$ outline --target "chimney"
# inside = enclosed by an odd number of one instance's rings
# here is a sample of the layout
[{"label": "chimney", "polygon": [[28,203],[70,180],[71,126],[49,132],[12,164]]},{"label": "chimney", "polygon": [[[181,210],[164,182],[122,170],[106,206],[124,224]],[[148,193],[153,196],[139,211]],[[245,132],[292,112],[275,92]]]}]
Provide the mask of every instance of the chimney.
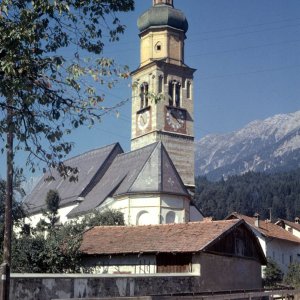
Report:
[{"label": "chimney", "polygon": [[296,217],[295,219],[295,223],[298,224],[300,224],[300,220],[299,217]]},{"label": "chimney", "polygon": [[257,213],[254,214],[255,222],[254,224],[256,225],[254,226],[259,228],[260,226],[260,215]]}]

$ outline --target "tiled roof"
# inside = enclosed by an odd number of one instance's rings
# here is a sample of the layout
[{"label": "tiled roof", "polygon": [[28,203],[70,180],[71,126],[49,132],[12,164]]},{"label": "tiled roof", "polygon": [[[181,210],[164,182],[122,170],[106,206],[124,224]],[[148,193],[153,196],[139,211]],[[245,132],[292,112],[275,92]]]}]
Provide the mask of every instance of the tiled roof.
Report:
[{"label": "tiled roof", "polygon": [[237,213],[233,213],[226,218],[227,219],[232,219],[236,218],[238,219],[242,219],[253,228],[259,232],[264,236],[270,238],[274,238],[287,241],[296,243],[300,243],[300,239],[296,237],[292,234],[279,226],[269,222],[263,221],[265,220],[260,220],[260,227],[256,227],[255,224],[255,218],[244,215]]},{"label": "tiled roof", "polygon": [[198,252],[204,250],[216,240],[224,234],[239,225],[244,224],[244,220],[227,220],[225,221],[215,221],[160,225],[134,226],[97,226],[85,232],[80,250],[85,254],[93,255],[100,254],[110,255],[115,254],[144,253],[169,253]]},{"label": "tiled roof", "polygon": [[[65,164],[72,167],[77,167],[79,171],[77,182],[71,182],[67,179],[63,179],[56,170],[51,170],[45,174],[32,191],[26,198],[24,204],[29,213],[34,213],[39,211],[45,207],[45,200],[47,192],[51,189],[58,191],[61,198],[61,206],[71,203],[78,199],[78,197],[84,196],[93,186],[96,182],[100,180],[116,155],[123,152],[122,147],[118,143],[90,151],[77,156],[65,161]],[[44,181],[51,174],[56,180],[48,181]]]},{"label": "tiled roof", "polygon": [[286,224],[291,227],[299,231],[300,231],[300,224],[298,223],[293,222],[286,220],[280,219],[282,220],[277,221],[276,224],[280,224],[282,221],[285,225]]},{"label": "tiled roof", "polygon": [[118,155],[113,162],[103,177],[87,195],[82,203],[71,211],[68,216],[71,217],[85,213],[99,206],[109,197],[115,197],[126,194],[143,193],[172,193],[189,197],[189,195],[178,173],[161,142],[157,142],[136,150]]}]

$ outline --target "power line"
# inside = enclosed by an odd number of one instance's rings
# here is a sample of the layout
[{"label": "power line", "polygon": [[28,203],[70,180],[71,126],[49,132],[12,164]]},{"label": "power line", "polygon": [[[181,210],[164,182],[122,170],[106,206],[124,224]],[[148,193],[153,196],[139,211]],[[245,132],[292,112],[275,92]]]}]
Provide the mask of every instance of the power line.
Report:
[{"label": "power line", "polygon": [[255,24],[244,26],[232,27],[228,28],[224,28],[215,30],[199,32],[199,34],[214,33],[226,31],[235,30],[239,29],[255,27],[268,25],[281,23],[285,22],[296,21],[300,20],[300,18],[291,18],[293,19],[288,19],[277,21],[262,23]]},{"label": "power line", "polygon": [[228,74],[212,76],[204,77],[200,78],[200,80],[206,80],[220,78],[232,77],[237,76],[254,74],[261,73],[270,72],[279,71],[287,69],[298,68],[300,67],[300,65],[293,65],[289,66],[285,66],[277,68],[275,68],[263,69],[254,71],[237,73]]},{"label": "power line", "polygon": [[294,40],[278,42],[270,43],[262,45],[245,47],[232,49],[220,51],[210,52],[203,53],[191,55],[188,56],[190,57],[207,56],[209,55],[222,54],[226,53],[243,51],[252,49],[256,49],[261,48],[274,46],[291,43],[295,43],[300,42],[300,39],[296,40]]},{"label": "power line", "polygon": [[270,31],[279,30],[290,27],[296,27],[300,26],[300,22],[299,24],[293,25],[288,25],[276,28],[271,28],[262,30],[258,30],[254,31],[243,32],[232,34],[222,36],[207,38],[205,38],[197,40],[193,40],[189,41],[189,45],[190,44],[201,41],[206,41],[219,39],[223,39],[227,38],[234,37],[251,34],[256,33],[258,33]]}]

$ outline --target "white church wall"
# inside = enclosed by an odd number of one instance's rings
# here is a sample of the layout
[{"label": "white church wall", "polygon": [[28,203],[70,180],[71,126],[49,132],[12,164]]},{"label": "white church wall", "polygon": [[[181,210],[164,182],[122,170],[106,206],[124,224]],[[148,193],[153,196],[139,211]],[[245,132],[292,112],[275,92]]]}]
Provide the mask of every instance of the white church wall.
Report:
[{"label": "white church wall", "polygon": [[183,209],[184,207],[184,199],[183,201],[182,197],[178,198],[174,198],[174,196],[162,196],[162,206],[165,207],[177,209]]},{"label": "white church wall", "polygon": [[184,219],[185,213],[183,210],[181,210],[171,208],[162,208],[161,211],[161,215],[163,219],[163,223],[165,224],[178,223],[182,223],[186,221]]},{"label": "white church wall", "polygon": [[148,197],[146,196],[141,196],[137,198],[133,197],[130,198],[130,207],[134,208],[147,207],[159,207],[160,205],[160,197],[153,195],[152,195]]},{"label": "white church wall", "polygon": [[139,206],[141,207],[137,207],[131,208],[130,214],[131,224],[132,225],[155,225],[160,223],[160,208],[159,206],[153,207],[147,207]]},{"label": "white church wall", "polygon": [[[78,204],[74,204],[72,205],[60,208],[58,211],[59,221],[59,223],[64,224],[69,220],[67,217],[68,213],[77,206],[78,206]],[[36,227],[36,226],[41,219],[45,218],[43,215],[43,213],[38,213],[36,214],[35,214],[25,218],[25,224],[28,224],[32,226],[32,227]]]},{"label": "white church wall", "polygon": [[142,195],[138,197],[134,195],[114,199],[110,198],[101,205],[101,207],[110,208],[121,211],[124,215],[125,225],[143,225],[173,223],[179,223],[189,221],[189,218],[186,218],[186,214],[189,213],[185,207],[188,202],[187,199],[174,195],[165,195],[159,196],[155,194],[151,195]]}]

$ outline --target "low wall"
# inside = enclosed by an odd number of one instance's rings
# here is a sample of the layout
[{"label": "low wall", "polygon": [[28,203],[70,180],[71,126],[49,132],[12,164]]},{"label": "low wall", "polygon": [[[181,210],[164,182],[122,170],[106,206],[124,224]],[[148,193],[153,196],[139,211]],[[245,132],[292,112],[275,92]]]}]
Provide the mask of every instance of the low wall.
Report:
[{"label": "low wall", "polygon": [[133,297],[159,295],[189,294],[194,293],[245,290],[262,289],[262,284],[260,273],[260,265],[258,261],[241,258],[214,255],[206,253],[202,253],[194,257],[194,273],[154,274],[99,274],[95,275],[87,274],[75,274],[71,275],[63,274],[12,274],[10,287],[11,299],[18,300],[45,300],[74,298],[125,297]]},{"label": "low wall", "polygon": [[[175,274],[143,275],[93,275],[88,275],[78,274],[74,275],[32,274],[11,274],[11,280],[10,299],[15,300],[43,300],[66,299],[116,299],[119,297],[129,297],[121,299],[144,300],[162,300],[181,299],[185,300],[190,299],[225,299],[223,293],[217,293],[217,286],[214,292],[207,291],[201,282],[201,276],[192,274],[182,275]],[[227,294],[226,299],[262,299],[266,297],[256,297],[255,293],[245,291],[241,294]],[[294,299],[300,299],[299,295],[299,290],[295,291],[278,291],[261,292],[261,296],[276,295],[298,294]],[[184,297],[180,297],[180,295],[189,294],[190,296]],[[197,294],[205,292],[205,289],[207,293],[197,296]],[[193,292],[196,295],[192,296]],[[152,297],[150,295],[157,295]],[[170,295],[177,295],[173,297]]]},{"label": "low wall", "polygon": [[102,275],[64,275],[30,274],[11,274],[11,285],[10,292],[12,300],[49,300],[56,299],[110,297],[114,298],[119,297],[132,297],[167,294],[197,292],[201,291],[201,285],[199,281],[199,276],[191,275],[166,274],[154,275]]}]

